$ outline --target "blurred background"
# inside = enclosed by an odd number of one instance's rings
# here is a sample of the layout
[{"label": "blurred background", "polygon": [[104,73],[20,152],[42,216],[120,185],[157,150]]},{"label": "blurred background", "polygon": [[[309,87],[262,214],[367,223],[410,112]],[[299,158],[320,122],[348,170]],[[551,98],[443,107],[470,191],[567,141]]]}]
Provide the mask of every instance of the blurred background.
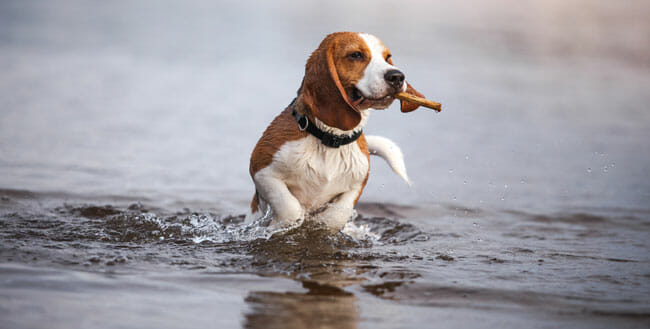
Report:
[{"label": "blurred background", "polygon": [[269,122],[291,101],[302,79],[305,61],[326,34],[337,31],[364,31],[378,36],[392,51],[395,64],[405,72],[408,81],[428,98],[443,103],[443,113],[423,109],[402,115],[396,103],[387,111],[373,112],[365,133],[389,137],[402,147],[413,186],[408,188],[379,158],[372,158],[370,181],[361,200],[412,205],[452,203],[471,208],[526,209],[539,212],[587,209],[648,209],[650,178],[650,4],[646,1],[450,1],[273,1],[256,3],[243,1],[0,1],[0,188],[67,193],[73,195],[112,195],[147,198],[161,204],[197,200],[231,213],[244,213],[254,190],[248,172],[249,154]]}]

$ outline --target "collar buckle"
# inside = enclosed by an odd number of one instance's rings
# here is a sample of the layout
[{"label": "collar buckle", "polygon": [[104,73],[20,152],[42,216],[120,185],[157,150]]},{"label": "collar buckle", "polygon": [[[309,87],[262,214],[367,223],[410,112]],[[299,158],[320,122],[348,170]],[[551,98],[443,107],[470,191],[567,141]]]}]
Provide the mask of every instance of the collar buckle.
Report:
[{"label": "collar buckle", "polygon": [[[309,121],[307,117],[305,116],[298,116],[297,114],[298,120],[298,127],[300,131],[304,131],[308,128],[309,124]],[[303,122],[304,122],[304,126],[300,123]]]},{"label": "collar buckle", "polygon": [[[298,125],[299,130],[302,131],[306,131],[309,126],[309,119],[305,116],[298,114],[296,110],[295,109],[294,104],[297,98],[293,98],[295,99],[291,102],[290,106],[292,110],[292,115],[296,118]],[[304,121],[304,124],[300,123]]]}]

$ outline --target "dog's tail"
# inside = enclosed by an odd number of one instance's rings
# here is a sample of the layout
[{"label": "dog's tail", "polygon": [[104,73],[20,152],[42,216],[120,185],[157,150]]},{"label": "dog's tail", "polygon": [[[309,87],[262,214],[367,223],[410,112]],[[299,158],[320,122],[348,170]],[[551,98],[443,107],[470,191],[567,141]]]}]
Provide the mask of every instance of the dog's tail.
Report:
[{"label": "dog's tail", "polygon": [[372,155],[377,155],[383,158],[387,162],[394,172],[407,182],[410,186],[411,183],[407,175],[403,155],[400,148],[393,142],[387,138],[379,136],[365,136],[368,145],[369,153]]}]

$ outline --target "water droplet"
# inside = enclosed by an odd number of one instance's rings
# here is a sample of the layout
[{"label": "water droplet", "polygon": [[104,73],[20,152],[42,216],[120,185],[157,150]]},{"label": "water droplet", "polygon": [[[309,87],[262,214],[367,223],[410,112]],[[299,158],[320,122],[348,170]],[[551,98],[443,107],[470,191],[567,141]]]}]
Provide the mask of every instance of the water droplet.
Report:
[{"label": "water droplet", "polygon": [[467,180],[464,180],[463,183],[465,186],[467,184]]},{"label": "water droplet", "polygon": [[465,160],[469,160],[470,159],[469,155],[466,155],[465,158]]},{"label": "water droplet", "polygon": [[602,171],[604,172],[602,173],[607,173],[608,171],[608,167],[606,166],[604,166]]},{"label": "water droplet", "polygon": [[449,169],[449,173],[452,174],[454,170],[453,169]]},{"label": "water droplet", "polygon": [[615,163],[613,161],[610,165],[611,168],[615,167]]},{"label": "water droplet", "polygon": [[591,173],[592,171],[592,169],[591,168],[587,168],[587,173]]},{"label": "water droplet", "polygon": [[454,196],[452,199],[455,201],[458,199]]},{"label": "water droplet", "polygon": [[523,177],[520,181],[520,184],[525,184],[526,182],[526,181]]},{"label": "water droplet", "polygon": [[480,202],[482,205],[483,201],[484,200],[479,200],[479,204]]},{"label": "water droplet", "polygon": [[506,184],[504,184],[504,189],[508,189],[508,185]]},{"label": "water droplet", "polygon": [[501,201],[504,201],[505,199],[505,197],[501,197]]}]

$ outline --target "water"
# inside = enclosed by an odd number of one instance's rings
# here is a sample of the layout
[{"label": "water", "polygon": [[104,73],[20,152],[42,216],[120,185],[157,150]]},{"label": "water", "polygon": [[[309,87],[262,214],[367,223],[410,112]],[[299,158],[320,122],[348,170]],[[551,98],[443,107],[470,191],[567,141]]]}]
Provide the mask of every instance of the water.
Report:
[{"label": "water", "polygon": [[[650,51],[647,2],[542,1],[471,3],[407,1],[395,11],[392,2],[267,3],[193,2],[180,4],[155,2],[7,1],[0,3],[0,267],[0,328],[236,327],[256,328],[534,327],[647,327],[650,323],[650,205],[650,113]],[[392,50],[394,60],[417,90],[444,105],[440,114],[424,110],[402,115],[396,108],[372,114],[366,132],[391,138],[402,147],[413,186],[407,186],[378,158],[371,159],[372,174],[358,207],[359,216],[340,234],[332,237],[309,225],[270,237],[265,228],[241,222],[253,192],[248,172],[249,153],[269,121],[291,100],[302,78],[305,60],[326,33],[342,30],[367,31],[379,36]]]}]

